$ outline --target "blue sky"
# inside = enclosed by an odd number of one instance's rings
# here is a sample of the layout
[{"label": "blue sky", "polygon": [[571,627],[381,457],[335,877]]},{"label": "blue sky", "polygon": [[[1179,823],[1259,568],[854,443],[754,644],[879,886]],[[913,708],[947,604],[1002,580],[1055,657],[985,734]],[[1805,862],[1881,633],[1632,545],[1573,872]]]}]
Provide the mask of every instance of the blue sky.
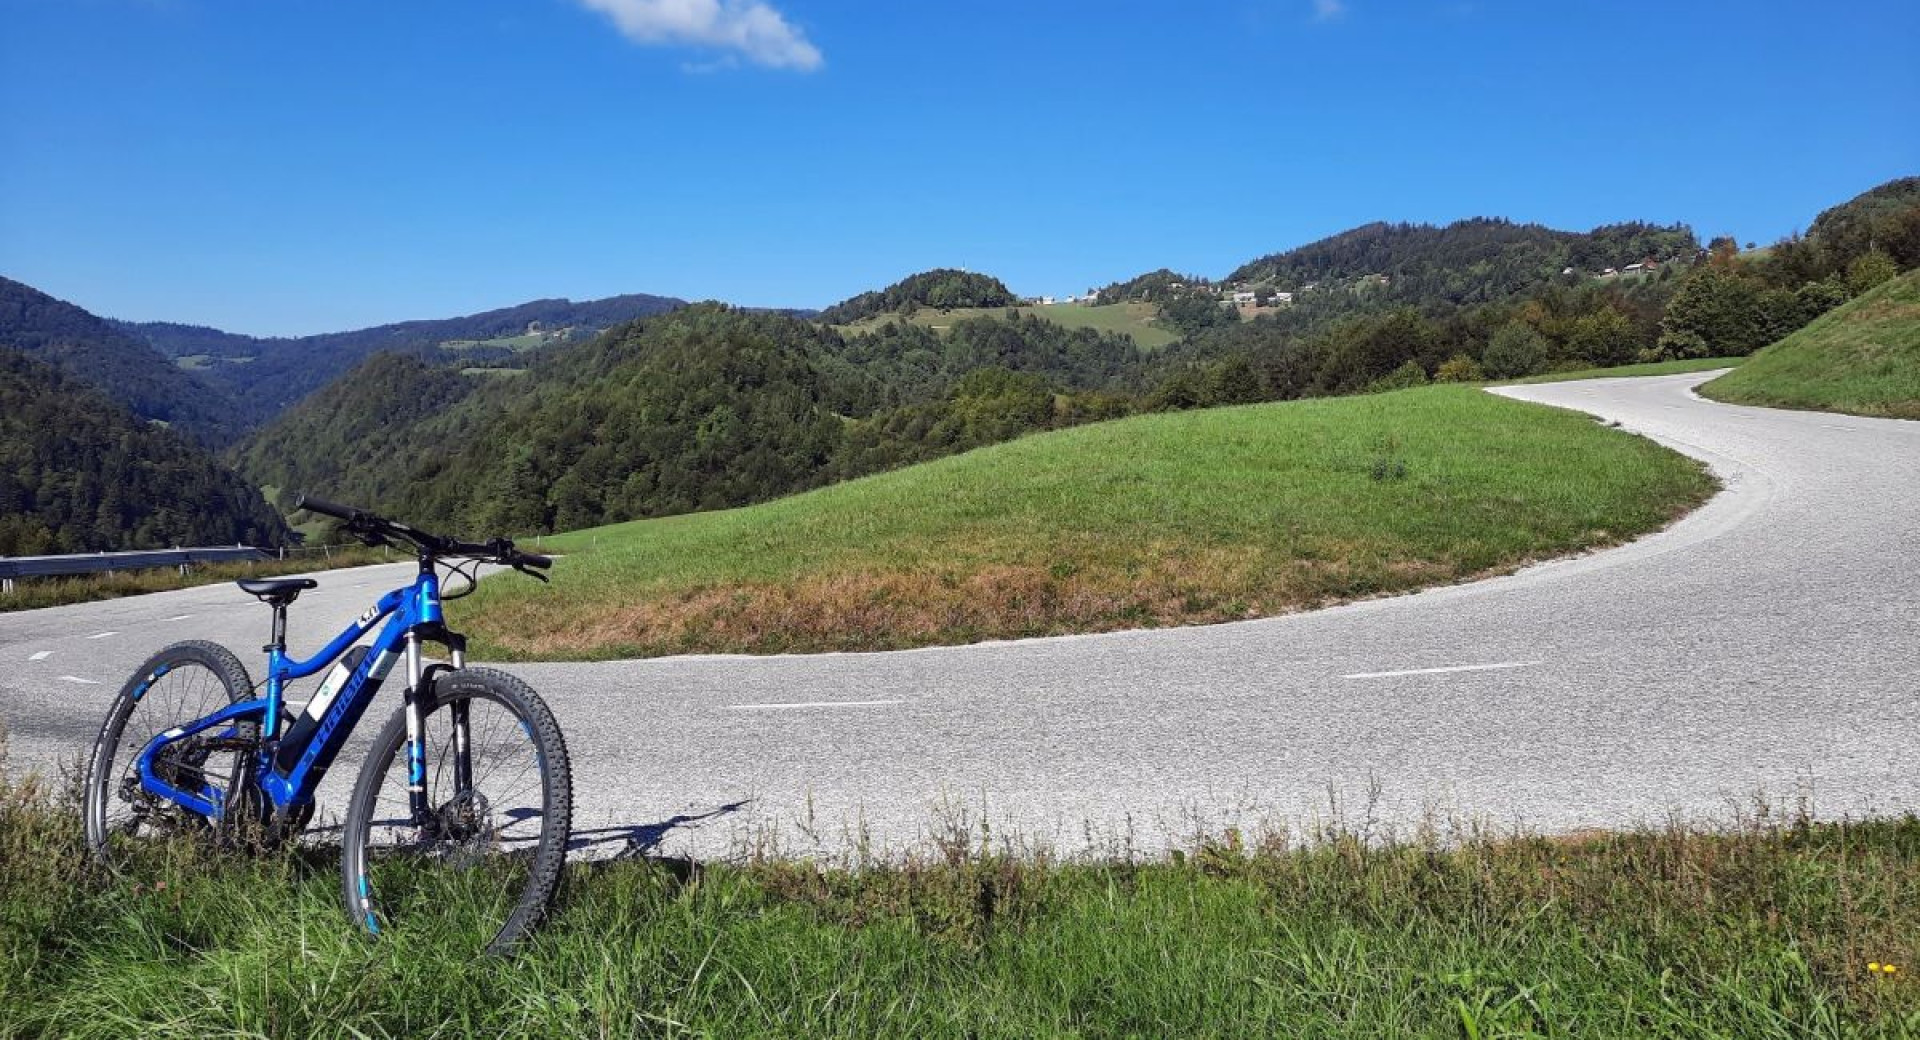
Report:
[{"label": "blue sky", "polygon": [[1377,219],[1439,222],[1490,214],[1578,229],[1625,219],[1690,222],[1698,231],[1766,242],[1804,226],[1818,210],[1920,166],[1920,4],[1538,0],[1196,0],[1182,4],[790,0],[0,0],[0,272],[114,318],[188,321],[256,334],[296,334],[471,312],[539,297],[647,292],[769,306],[820,306],[933,265],[996,273],[1020,293],[1066,294],[1162,266],[1218,277],[1245,260]]}]

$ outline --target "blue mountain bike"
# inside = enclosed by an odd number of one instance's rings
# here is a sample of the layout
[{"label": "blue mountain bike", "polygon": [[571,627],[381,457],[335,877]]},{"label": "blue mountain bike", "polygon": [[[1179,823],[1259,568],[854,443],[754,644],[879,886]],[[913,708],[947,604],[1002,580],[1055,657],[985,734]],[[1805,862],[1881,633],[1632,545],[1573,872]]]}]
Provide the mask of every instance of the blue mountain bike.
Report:
[{"label": "blue mountain bike", "polygon": [[[273,609],[264,691],[232,652],[214,643],[193,640],[168,646],[146,661],[117,694],[93,750],[84,788],[86,837],[93,856],[119,871],[141,862],[150,843],[191,834],[225,845],[275,845],[297,837],[313,816],[315,790],[395,665],[405,662],[401,704],[375,737],[350,796],[342,836],[342,895],[351,920],[373,934],[422,915],[470,929],[491,952],[507,952],[540,923],[561,879],[571,823],[571,782],[567,749],[552,713],[536,692],[511,674],[465,665],[465,639],[444,624],[441,568],[464,579],[469,592],[480,564],[501,564],[544,581],[549,558],[517,550],[509,540],[469,543],[427,533],[368,513],[303,496],[299,507],[339,519],[363,543],[411,548],[418,557],[418,576],[410,586],[389,592],[310,660],[294,660],[285,653],[286,610],[315,580],[290,578],[240,581],[238,585]],[[335,666],[297,715],[285,702],[287,683],[319,672]],[[428,663],[425,644],[444,645],[451,663]],[[356,645],[383,618],[389,619],[369,644]]]}]

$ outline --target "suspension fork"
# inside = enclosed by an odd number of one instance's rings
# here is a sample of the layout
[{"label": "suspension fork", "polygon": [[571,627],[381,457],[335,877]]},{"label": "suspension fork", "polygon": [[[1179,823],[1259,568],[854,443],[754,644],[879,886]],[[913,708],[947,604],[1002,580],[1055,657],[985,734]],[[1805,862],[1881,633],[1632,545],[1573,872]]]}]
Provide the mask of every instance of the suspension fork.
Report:
[{"label": "suspension fork", "polygon": [[[471,792],[473,784],[471,759],[470,702],[467,698],[457,698],[450,703],[449,708],[454,748],[454,783],[456,796],[464,796]],[[457,671],[465,667],[465,637],[443,631],[442,638],[449,650],[452,669]]]},{"label": "suspension fork", "polygon": [[406,637],[405,654],[408,680],[403,695],[403,707],[407,737],[406,746],[410,816],[416,825],[424,826],[431,820],[431,807],[428,803],[425,782],[425,701],[423,683],[423,664],[418,633],[409,632]]},{"label": "suspension fork", "polygon": [[[403,696],[407,737],[408,787],[410,815],[417,824],[426,825],[432,814],[425,783],[425,717],[428,709],[427,690],[428,670],[423,663],[420,633],[408,633],[406,645],[408,683]],[[463,698],[454,700],[448,705],[453,739],[453,780],[455,797],[472,791],[470,703]],[[465,638],[442,631],[431,635],[448,644],[453,670],[465,667]]]},{"label": "suspension fork", "polygon": [[454,782],[456,795],[464,795],[472,791],[472,775],[469,724],[470,702],[463,698],[454,701],[450,706],[454,746]]}]

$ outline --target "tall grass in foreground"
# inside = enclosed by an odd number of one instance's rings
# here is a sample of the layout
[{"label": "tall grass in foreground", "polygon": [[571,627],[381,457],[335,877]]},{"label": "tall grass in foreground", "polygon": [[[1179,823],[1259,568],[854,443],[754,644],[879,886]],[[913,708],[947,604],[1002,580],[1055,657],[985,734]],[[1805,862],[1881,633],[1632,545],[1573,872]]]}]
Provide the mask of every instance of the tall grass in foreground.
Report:
[{"label": "tall grass in foreground", "polygon": [[1755,816],[1720,834],[1679,827],[1574,838],[1467,836],[1383,845],[1333,831],[1304,843],[1226,834],[1165,861],[1080,863],[996,854],[962,835],[925,859],[835,868],[781,860],[702,865],[625,860],[576,868],[554,922],[514,961],[480,959],[455,925],[363,939],[340,916],[332,849],[235,859],[185,844],[161,850],[143,877],[106,877],[84,865],[75,815],[40,788],[0,786],[0,1035],[188,1037],[227,1036],[982,1036],[1895,1037],[1920,1033],[1920,819],[1827,824]]}]

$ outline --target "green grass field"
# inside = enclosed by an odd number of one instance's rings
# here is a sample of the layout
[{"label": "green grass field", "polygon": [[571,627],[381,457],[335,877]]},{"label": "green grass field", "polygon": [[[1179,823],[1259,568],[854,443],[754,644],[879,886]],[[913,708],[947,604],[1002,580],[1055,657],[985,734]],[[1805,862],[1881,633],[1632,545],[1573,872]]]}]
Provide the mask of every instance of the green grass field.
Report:
[{"label": "green grass field", "polygon": [[217,364],[244,364],[254,362],[254,357],[219,357],[209,354],[193,354],[176,357],[173,361],[177,367],[190,371],[197,371],[210,368]]},{"label": "green grass field", "polygon": [[1232,833],[1153,862],[1077,862],[995,853],[980,836],[959,833],[927,859],[837,866],[749,859],[707,866],[639,860],[575,867],[553,919],[514,960],[479,958],[461,920],[397,920],[380,941],[358,935],[338,908],[337,849],[249,858],[179,844],[127,876],[104,875],[83,860],[76,811],[0,779],[0,1037],[301,1037],[1437,1037],[1887,1038],[1920,1036],[1920,819],[1822,825],[1792,819],[1704,834],[1679,828],[1559,839],[1465,834],[1453,841],[1368,842],[1340,832],[1304,841]]},{"label": "green grass field", "polygon": [[[1157,326],[1157,307],[1146,303],[1127,303],[1096,307],[1077,304],[1013,308],[1024,315],[1036,316],[1070,328],[1086,328],[1131,336],[1141,348],[1151,350],[1168,345],[1179,338],[1179,333]],[[943,311],[922,307],[906,321],[929,328],[943,328],[970,318],[1003,316],[1008,308],[962,308]],[[892,321],[900,320],[897,315],[885,315],[838,327],[845,334],[868,332]]]},{"label": "green grass field", "polygon": [[449,610],[492,654],[517,659],[646,656],[683,652],[864,650],[1240,619],[1474,578],[1538,559],[1622,541],[1662,526],[1706,498],[1713,484],[1700,466],[1665,449],[1567,412],[1511,401],[1465,386],[1436,386],[1394,393],[1146,416],[1031,437],[753,507],[618,525],[557,537],[547,547],[572,554],[555,568],[553,586],[493,581]]},{"label": "green grass field", "polygon": [[1743,367],[1702,386],[1699,393],[1716,400],[1734,403],[1920,420],[1920,269],[1903,274],[1819,318],[1801,330],[1760,351]]},{"label": "green grass field", "polygon": [[450,352],[459,353],[479,348],[506,348],[517,353],[536,348],[553,341],[549,335],[538,333],[533,333],[509,337],[500,337],[484,340],[452,340],[439,343],[440,349]]}]

